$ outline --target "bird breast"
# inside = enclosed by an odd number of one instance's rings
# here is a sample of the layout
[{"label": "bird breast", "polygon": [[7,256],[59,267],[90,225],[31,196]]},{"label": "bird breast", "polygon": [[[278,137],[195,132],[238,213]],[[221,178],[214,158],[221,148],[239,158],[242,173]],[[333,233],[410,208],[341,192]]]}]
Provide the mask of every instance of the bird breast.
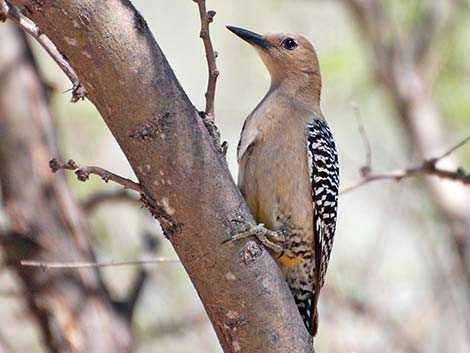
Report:
[{"label": "bird breast", "polygon": [[265,114],[260,118],[254,115],[247,123],[241,137],[239,159],[240,166],[239,175],[239,186],[248,204],[258,223],[263,223],[268,228],[274,230],[284,229],[288,231],[290,241],[294,243],[309,243],[313,241],[313,208],[310,175],[309,174],[306,149],[306,130],[302,123],[297,129],[292,127],[292,120]]}]

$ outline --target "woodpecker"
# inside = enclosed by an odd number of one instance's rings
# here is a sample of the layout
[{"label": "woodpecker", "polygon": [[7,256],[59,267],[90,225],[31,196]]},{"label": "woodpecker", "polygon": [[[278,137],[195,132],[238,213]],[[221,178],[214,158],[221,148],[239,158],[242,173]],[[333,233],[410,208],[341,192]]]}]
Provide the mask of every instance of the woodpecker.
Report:
[{"label": "woodpecker", "polygon": [[308,332],[314,337],[318,329],[318,314],[317,307],[320,291],[323,285],[332,248],[336,222],[339,182],[339,172],[338,159],[334,139],[320,108],[321,78],[316,51],[310,42],[302,35],[283,33],[261,35],[238,27],[226,26],[231,31],[254,47],[269,71],[271,78],[271,85],[266,95],[245,121],[237,150],[237,157],[239,165],[238,185],[256,220],[260,224],[233,236],[235,240],[254,235],[268,248],[282,270]]}]

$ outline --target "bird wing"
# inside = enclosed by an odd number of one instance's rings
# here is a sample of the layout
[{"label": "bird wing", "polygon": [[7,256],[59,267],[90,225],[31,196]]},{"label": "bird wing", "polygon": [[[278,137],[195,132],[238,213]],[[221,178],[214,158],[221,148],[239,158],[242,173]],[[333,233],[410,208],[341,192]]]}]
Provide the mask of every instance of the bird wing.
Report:
[{"label": "bird wing", "polygon": [[320,290],[323,285],[332,247],[336,224],[337,203],[339,186],[339,170],[337,152],[332,134],[325,120],[321,119],[315,117],[307,126],[308,131],[307,140],[307,150],[310,174],[312,186],[312,195],[314,210],[314,250],[315,272],[315,281],[313,291],[313,303],[312,312],[314,313],[317,306]]},{"label": "bird wing", "polygon": [[237,157],[239,164],[243,156],[256,141],[258,135],[258,131],[256,127],[249,124],[253,121],[252,120],[250,115],[244,122],[239,142],[237,146]]}]

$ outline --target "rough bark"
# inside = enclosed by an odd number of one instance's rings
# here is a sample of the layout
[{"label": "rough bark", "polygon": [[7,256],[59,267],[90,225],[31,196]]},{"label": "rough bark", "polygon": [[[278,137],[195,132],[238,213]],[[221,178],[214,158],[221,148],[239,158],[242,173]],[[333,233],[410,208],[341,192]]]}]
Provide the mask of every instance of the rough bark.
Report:
[{"label": "rough bark", "polygon": [[91,1],[87,0],[37,1],[13,0],[15,4],[49,36],[75,69],[91,100],[96,106],[124,152],[144,189],[149,207],[158,219],[178,254],[200,296],[225,352],[313,352],[312,345],[282,274],[270,255],[255,240],[249,239],[235,243],[222,243],[233,233],[244,229],[240,221],[254,221],[225,164],[216,150],[197,112],[180,86],[162,52],[149,30],[145,21],[127,0]]},{"label": "rough bark", "polygon": [[20,265],[19,260],[32,259],[42,261],[94,261],[88,241],[89,234],[80,209],[74,199],[63,175],[53,175],[48,168],[48,159],[58,154],[52,118],[48,110],[45,90],[39,78],[23,33],[9,23],[0,25],[0,39],[3,49],[0,53],[0,164],[0,211],[4,213],[0,225],[0,244],[4,247],[6,260],[19,277],[24,296],[33,315],[37,320],[47,348],[52,352],[103,353],[129,352],[131,341],[130,327],[127,320],[116,311],[103,287],[98,274],[95,269],[44,271],[39,268],[25,268]]}]

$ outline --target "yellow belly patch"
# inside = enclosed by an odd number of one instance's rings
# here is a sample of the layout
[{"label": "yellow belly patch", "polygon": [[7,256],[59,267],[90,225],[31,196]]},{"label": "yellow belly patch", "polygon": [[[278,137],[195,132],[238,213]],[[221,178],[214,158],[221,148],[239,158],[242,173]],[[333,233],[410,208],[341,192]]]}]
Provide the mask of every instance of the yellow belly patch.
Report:
[{"label": "yellow belly patch", "polygon": [[278,263],[283,266],[288,267],[293,267],[307,262],[308,261],[304,258],[299,256],[295,257],[290,257],[286,255],[284,255],[280,257],[281,253],[273,252],[273,256]]}]

